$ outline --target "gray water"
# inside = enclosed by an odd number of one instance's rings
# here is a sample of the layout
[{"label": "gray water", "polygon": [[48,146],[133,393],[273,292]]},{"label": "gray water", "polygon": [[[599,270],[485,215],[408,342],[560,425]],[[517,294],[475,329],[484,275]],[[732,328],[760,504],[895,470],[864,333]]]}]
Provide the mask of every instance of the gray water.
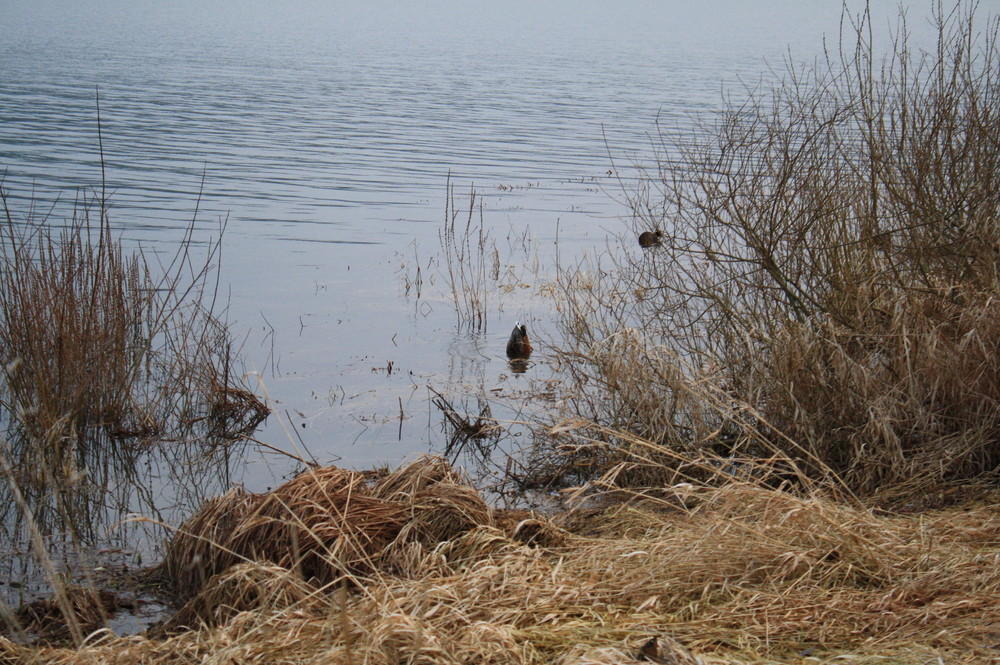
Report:
[{"label": "gray water", "polygon": [[[609,172],[649,158],[656,131],[686,132],[722,106],[723,93],[772,79],[785,61],[810,62],[822,53],[824,35],[836,40],[841,3],[815,0],[577,2],[149,2],[4,0],[0,25],[0,169],[12,209],[24,211],[31,200],[55,222],[69,217],[79,191],[101,187],[98,102],[106,184],[112,195],[112,222],[128,243],[139,243],[149,254],[172,252],[193,217],[201,243],[218,234],[218,220],[226,220],[220,291],[229,300],[228,323],[242,346],[250,381],[276,409],[259,438],[273,447],[353,468],[399,463],[421,452],[439,452],[445,442],[427,385],[453,396],[483,388],[507,400],[514,414],[532,381],[544,379],[544,342],[526,374],[511,374],[502,346],[515,319],[523,321],[544,340],[551,330],[550,304],[531,283],[492,299],[485,333],[459,331],[437,257],[449,175],[461,199],[473,186],[483,198],[483,218],[504,257],[517,269],[551,265],[556,247],[563,262],[615,247],[627,214]],[[272,485],[294,466],[286,457],[253,449],[231,473],[255,491]],[[424,282],[419,298],[404,287],[419,265]],[[876,3],[882,25],[895,19],[895,2]],[[530,252],[515,240],[526,232],[531,240]]]}]

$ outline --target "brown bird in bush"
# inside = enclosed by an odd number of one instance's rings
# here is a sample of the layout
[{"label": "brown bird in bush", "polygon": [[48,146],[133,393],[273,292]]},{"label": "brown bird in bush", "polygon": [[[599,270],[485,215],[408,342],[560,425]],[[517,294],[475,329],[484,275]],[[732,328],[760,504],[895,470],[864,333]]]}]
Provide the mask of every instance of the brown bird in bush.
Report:
[{"label": "brown bird in bush", "polygon": [[661,239],[663,234],[661,230],[645,231],[640,234],[638,239],[641,247],[646,248],[662,244],[661,243]]},{"label": "brown bird in bush", "polygon": [[507,344],[506,349],[507,356],[512,359],[527,359],[530,355],[532,351],[532,347],[530,343],[525,325],[517,322],[512,332]]}]

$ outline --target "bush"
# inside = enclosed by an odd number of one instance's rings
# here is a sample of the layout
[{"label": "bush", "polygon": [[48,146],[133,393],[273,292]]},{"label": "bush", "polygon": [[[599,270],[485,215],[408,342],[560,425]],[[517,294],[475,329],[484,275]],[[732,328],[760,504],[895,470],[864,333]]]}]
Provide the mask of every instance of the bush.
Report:
[{"label": "bush", "polygon": [[635,231],[654,228],[664,232],[659,247],[630,249],[581,264],[563,278],[560,327],[567,342],[559,360],[574,389],[567,404],[572,413],[662,446],[660,461],[672,475],[677,469],[676,453],[777,459],[811,477],[865,494],[989,475],[1000,465],[998,278],[1000,263],[1000,70],[996,18],[978,32],[975,8],[958,5],[935,16],[939,44],[935,53],[914,53],[902,17],[889,57],[876,63],[868,12],[851,21],[851,42],[805,73],[789,65],[785,79],[728,104],[715,123],[688,140],[664,135],[654,169],[628,195]]}]

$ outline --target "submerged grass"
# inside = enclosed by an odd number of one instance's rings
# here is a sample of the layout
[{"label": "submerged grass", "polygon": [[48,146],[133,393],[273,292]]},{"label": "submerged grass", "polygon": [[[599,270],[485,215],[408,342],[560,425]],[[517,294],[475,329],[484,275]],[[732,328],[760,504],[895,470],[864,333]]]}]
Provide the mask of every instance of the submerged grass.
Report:
[{"label": "submerged grass", "polygon": [[[470,191],[464,226],[461,220],[462,211],[456,207],[454,190],[449,178],[446,191],[445,222],[439,238],[444,260],[445,276],[457,317],[458,329],[473,332],[486,332],[488,320],[487,313],[490,307],[490,296],[493,284],[499,279],[499,255],[489,229],[484,225],[481,204],[474,189]],[[479,215],[478,225],[474,220],[478,208]]]},{"label": "submerged grass", "polygon": [[236,354],[229,332],[219,318],[214,269],[222,240],[212,242],[202,264],[192,256],[194,225],[189,228],[170,264],[153,269],[140,251],[128,253],[113,235],[104,200],[79,202],[74,219],[61,228],[29,215],[20,218],[7,204],[6,195],[0,191],[5,213],[0,225],[0,432],[6,482],[0,488],[0,515],[6,525],[19,521],[7,491],[16,484],[31,509],[35,526],[47,533],[72,530],[89,537],[87,525],[99,528],[110,488],[121,486],[143,451],[180,440],[199,439],[206,449],[230,443],[260,423],[269,411],[256,396],[244,389],[235,369]]},{"label": "submerged grass", "polygon": [[126,540],[139,534],[121,525],[127,514],[138,509],[156,515],[167,507],[157,484],[172,481],[185,485],[173,496],[200,502],[219,467],[226,464],[231,446],[266,417],[269,409],[244,386],[236,371],[236,350],[221,318],[214,279],[221,239],[210,242],[203,263],[195,258],[193,221],[167,265],[149,266],[142,251],[127,252],[113,234],[105,197],[79,200],[72,219],[62,225],[12,209],[2,188],[3,217],[0,221],[0,539],[6,556],[4,575],[11,575],[21,592],[44,584],[53,590],[53,597],[23,606],[15,615],[0,598],[0,607],[9,629],[19,634],[27,630],[46,638],[66,637],[78,644],[117,607],[119,596],[94,586],[72,586],[69,579],[88,585],[96,575],[87,565],[98,552],[136,546]]}]

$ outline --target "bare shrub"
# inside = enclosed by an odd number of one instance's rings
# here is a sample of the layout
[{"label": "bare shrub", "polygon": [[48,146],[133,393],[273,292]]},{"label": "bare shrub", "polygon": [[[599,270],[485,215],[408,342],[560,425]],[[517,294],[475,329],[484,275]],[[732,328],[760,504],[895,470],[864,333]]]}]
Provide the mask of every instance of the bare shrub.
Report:
[{"label": "bare shrub", "polygon": [[[915,53],[902,18],[889,56],[879,63],[871,39],[872,16],[844,17],[849,37],[821,65],[804,71],[789,64],[784,80],[749,91],[693,137],[662,136],[655,168],[627,193],[635,230],[657,228],[664,232],[659,246],[602,256],[565,272],[560,283],[560,326],[567,341],[559,365],[573,387],[567,406],[571,413],[679,451],[696,449],[726,456],[780,454],[800,468],[865,494],[883,490],[884,485],[916,487],[993,472],[1000,460],[996,379],[1000,366],[995,301],[1000,283],[1000,97],[995,86],[1000,74],[996,18],[979,31],[974,6],[959,5],[937,12],[938,50]],[[665,469],[677,468],[667,455]]]}]

